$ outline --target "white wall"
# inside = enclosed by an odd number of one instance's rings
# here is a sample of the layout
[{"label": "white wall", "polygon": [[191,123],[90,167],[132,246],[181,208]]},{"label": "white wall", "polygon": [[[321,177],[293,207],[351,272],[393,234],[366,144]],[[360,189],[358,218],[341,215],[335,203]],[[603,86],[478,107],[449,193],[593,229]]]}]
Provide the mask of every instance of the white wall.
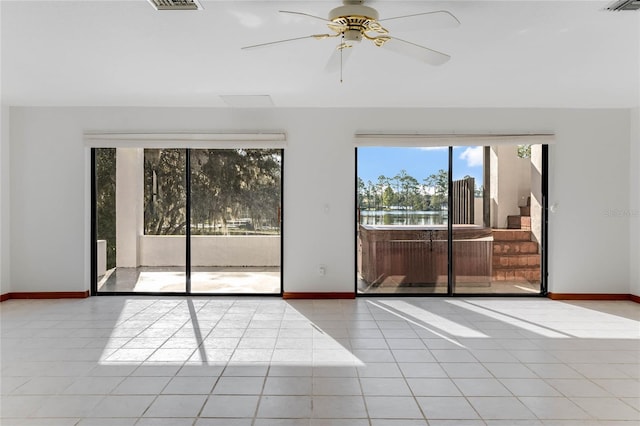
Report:
[{"label": "white wall", "polygon": [[[280,236],[244,236],[240,235],[220,236],[194,235],[191,239],[191,266],[203,266],[223,267],[228,266],[242,267],[246,266],[263,267],[280,267]],[[138,237],[139,241],[139,257],[141,266],[185,266],[185,248],[186,241],[185,236],[143,235]]]},{"label": "white wall", "polygon": [[142,149],[133,148],[129,149],[116,149],[116,261],[116,265],[120,267],[136,267],[140,265],[139,246],[139,236],[143,234],[143,228],[144,214],[143,210],[144,196],[144,155]]},{"label": "white wall", "polygon": [[630,111],[631,128],[629,165],[630,167],[630,200],[629,204],[630,212],[630,231],[629,235],[630,243],[630,293],[640,297],[640,260],[640,225],[640,107],[634,109]]},{"label": "white wall", "polygon": [[[542,187],[542,146],[536,144],[531,147],[530,170],[529,169],[531,190],[530,197],[530,211],[532,239],[540,244],[542,241],[543,200]],[[541,247],[539,244],[539,251],[541,251]]]},{"label": "white wall", "polygon": [[85,256],[85,212],[85,152],[82,146],[82,126],[72,114],[66,114],[64,110],[36,109],[29,111],[11,108],[11,183],[11,245],[11,279],[13,292],[64,291],[84,291],[90,287],[85,273],[87,256]]},{"label": "white wall", "polygon": [[630,123],[628,110],[612,110],[608,114],[607,124],[596,122],[606,117],[595,111],[568,112],[564,118],[573,125],[560,128],[558,132],[558,144],[550,148],[550,205],[556,204],[556,213],[551,214],[549,230],[550,236],[550,265],[552,285],[561,286],[562,290],[551,288],[554,292],[617,293],[628,293],[628,274],[623,271],[629,269],[629,218],[617,216],[611,213],[628,206],[629,179],[628,152],[619,141],[623,138],[622,133],[629,132]]},{"label": "white wall", "polygon": [[[9,168],[9,109],[3,105],[0,108],[0,296],[10,292],[9,271],[9,252],[8,248],[9,238],[9,182],[8,176]],[[2,55],[0,55],[0,94],[2,90],[2,72]],[[0,4],[0,21],[2,13],[2,7]],[[1,49],[1,35],[0,37],[0,51]]]},{"label": "white wall", "polygon": [[9,108],[2,106],[0,114],[0,217],[0,295],[6,294],[11,292],[10,272],[10,200],[10,113]]},{"label": "white wall", "polygon": [[531,194],[530,171],[530,160],[525,158],[519,158],[517,154],[517,145],[503,145],[491,147],[491,179],[490,186],[492,213],[492,225],[496,228],[507,228],[509,215],[520,215],[519,206],[526,206],[526,199]]},{"label": "white wall", "polygon": [[[354,131],[458,133],[554,131],[557,135],[557,144],[550,149],[550,199],[560,207],[550,218],[550,291],[561,293],[629,293],[629,220],[612,219],[603,213],[606,208],[629,203],[629,163],[620,161],[629,155],[629,110],[461,109],[241,109],[109,108],[17,108],[11,109],[11,190],[11,243],[13,291],[77,291],[89,288],[88,241],[88,218],[87,152],[83,142],[83,131],[95,130],[168,132],[173,131],[285,130],[289,138],[284,158],[283,262],[284,290],[291,292],[348,292],[354,290]],[[318,275],[318,264],[326,264],[326,276]]]},{"label": "white wall", "polygon": [[[630,112],[631,127],[630,138],[630,186],[629,204],[631,211],[635,213],[630,219],[630,231],[629,235],[630,241],[630,293],[640,297],[640,262],[637,260],[640,259],[640,150],[640,83],[639,81],[637,95],[637,107]],[[636,75],[640,75],[640,12],[637,17],[637,43],[638,57]]]}]

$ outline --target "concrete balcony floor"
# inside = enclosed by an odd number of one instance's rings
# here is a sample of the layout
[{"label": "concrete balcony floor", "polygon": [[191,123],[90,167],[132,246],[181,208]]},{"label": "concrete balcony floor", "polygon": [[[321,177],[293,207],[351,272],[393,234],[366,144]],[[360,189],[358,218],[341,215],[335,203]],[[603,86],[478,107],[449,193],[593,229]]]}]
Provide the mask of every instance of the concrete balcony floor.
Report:
[{"label": "concrete balcony floor", "polygon": [[[224,294],[228,293],[237,294],[243,293],[254,294],[280,294],[280,267],[193,267],[191,274],[191,293],[217,293]],[[103,292],[121,292],[178,293],[185,292],[185,267],[139,267],[137,268],[115,268],[108,271],[104,276],[99,278],[98,291]]]},{"label": "concrete balcony floor", "polygon": [[[380,283],[372,285],[365,282],[359,276],[358,283],[358,292],[364,294],[396,294],[400,295],[405,294],[447,294],[447,277],[445,276],[440,278],[437,283],[431,284],[409,284],[403,283],[403,276],[388,276]],[[461,294],[540,294],[540,282],[521,280],[503,281],[487,280],[483,282],[474,282],[462,279],[456,282],[454,286],[454,292]]]}]

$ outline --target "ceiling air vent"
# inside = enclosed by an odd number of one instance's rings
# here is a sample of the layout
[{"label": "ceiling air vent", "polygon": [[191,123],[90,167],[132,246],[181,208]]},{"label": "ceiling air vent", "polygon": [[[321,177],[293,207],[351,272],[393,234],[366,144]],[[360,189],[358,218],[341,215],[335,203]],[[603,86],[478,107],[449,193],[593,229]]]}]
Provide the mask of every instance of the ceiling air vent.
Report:
[{"label": "ceiling air vent", "polygon": [[202,7],[198,1],[199,0],[148,0],[156,10],[202,10]]},{"label": "ceiling air vent", "polygon": [[640,9],[640,0],[620,0],[607,7],[607,10],[616,11],[627,11],[631,10],[631,11]]}]

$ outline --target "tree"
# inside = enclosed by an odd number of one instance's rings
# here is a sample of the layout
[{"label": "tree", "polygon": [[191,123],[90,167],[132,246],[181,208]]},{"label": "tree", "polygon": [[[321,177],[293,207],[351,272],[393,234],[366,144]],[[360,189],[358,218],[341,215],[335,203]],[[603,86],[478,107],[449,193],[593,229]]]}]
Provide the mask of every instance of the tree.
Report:
[{"label": "tree", "polygon": [[383,191],[382,200],[383,207],[388,209],[395,205],[397,201],[397,199],[396,195],[391,186],[387,186]]},{"label": "tree", "polygon": [[436,174],[432,174],[423,180],[433,192],[431,199],[431,207],[440,210],[447,205],[448,193],[448,172],[442,169],[440,169]]},{"label": "tree", "polygon": [[383,175],[378,176],[378,181],[376,185],[376,191],[378,195],[379,199],[379,203],[378,206],[383,208],[387,205],[384,200],[384,193],[387,187],[389,187],[389,178]]},{"label": "tree", "polygon": [[270,228],[279,228],[281,189],[281,155],[279,150],[253,149],[255,150],[237,150],[240,157],[238,172],[241,182],[239,196],[237,200],[239,213],[238,218],[247,217],[251,219],[250,229],[257,230],[264,226]]},{"label": "tree", "polygon": [[145,234],[156,235],[184,235],[186,228],[186,197],[185,174],[185,150],[175,149],[146,149],[144,153],[144,176],[145,182],[144,205],[144,224]]},{"label": "tree", "polygon": [[372,182],[369,180],[367,183],[367,190],[366,188],[367,193],[368,205],[367,207],[370,209],[372,208],[377,210],[379,208],[380,202],[378,194],[376,189],[376,185]]},{"label": "tree", "polygon": [[[258,230],[265,229],[267,233],[279,228],[281,189],[281,155],[279,150],[273,149],[190,149],[191,217],[191,233],[198,234],[254,233]],[[185,150],[145,150],[145,233],[161,235],[183,234],[186,230],[186,185],[186,165]]]},{"label": "tree", "polygon": [[101,148],[95,150],[96,201],[96,212],[97,240],[107,240],[107,269],[115,268],[116,264],[116,171],[116,148]]},{"label": "tree", "polygon": [[411,176],[403,169],[396,177],[399,183],[398,205],[406,209],[410,208],[414,210],[420,210],[418,205],[420,200],[419,188],[420,186],[418,180]]},{"label": "tree", "polygon": [[529,144],[527,145],[518,145],[517,148],[517,156],[524,159],[532,157],[531,156],[531,145]]},{"label": "tree", "polygon": [[363,179],[359,177],[357,179],[357,202],[358,208],[364,208],[366,203],[368,200],[367,199],[366,186]]}]

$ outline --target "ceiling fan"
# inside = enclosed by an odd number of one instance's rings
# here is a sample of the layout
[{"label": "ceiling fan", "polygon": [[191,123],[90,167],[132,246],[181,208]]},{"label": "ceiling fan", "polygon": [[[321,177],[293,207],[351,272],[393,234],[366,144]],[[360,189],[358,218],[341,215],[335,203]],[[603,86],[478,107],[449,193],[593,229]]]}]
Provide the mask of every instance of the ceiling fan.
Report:
[{"label": "ceiling fan", "polygon": [[[401,30],[407,30],[419,28],[451,28],[460,25],[460,21],[451,13],[445,10],[440,10],[379,19],[379,15],[376,9],[362,4],[364,0],[344,0],[343,5],[330,10],[327,19],[303,12],[283,10],[278,11],[284,14],[297,15],[317,20],[323,21],[331,32],[321,33],[246,46],[241,49],[251,49],[263,47],[305,39],[317,39],[340,38],[339,43],[327,66],[327,70],[332,71],[339,65],[341,72],[344,61],[354,45],[364,39],[369,41],[378,47],[413,58],[431,65],[440,65],[445,63],[451,58],[447,54],[391,35],[385,26],[389,24]],[[423,18],[430,18],[426,23]]]}]

